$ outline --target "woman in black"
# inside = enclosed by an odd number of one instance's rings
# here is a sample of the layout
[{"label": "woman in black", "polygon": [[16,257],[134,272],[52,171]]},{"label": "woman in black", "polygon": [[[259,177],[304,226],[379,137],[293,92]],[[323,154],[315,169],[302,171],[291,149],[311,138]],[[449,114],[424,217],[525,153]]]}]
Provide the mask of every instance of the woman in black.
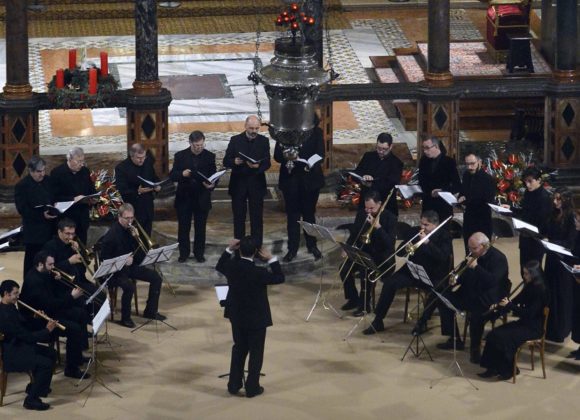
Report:
[{"label": "woman in black", "polygon": [[[574,279],[561,263],[561,255],[550,251],[546,255],[544,270],[546,274],[546,285],[550,291],[550,311],[547,329],[546,339],[557,342],[563,342],[571,330],[572,319],[573,289]],[[574,245],[576,234],[574,218],[573,196],[571,191],[564,187],[560,187],[555,190],[553,197],[553,205],[552,214],[546,226],[545,235],[549,241],[569,249]]]},{"label": "woman in black", "polygon": [[497,304],[492,305],[491,309],[503,311],[511,311],[520,319],[508,323],[493,330],[487,335],[485,347],[481,359],[480,365],[488,370],[477,375],[483,378],[489,378],[497,376],[502,380],[509,380],[513,374],[513,362],[515,353],[521,344],[528,340],[541,337],[543,328],[543,308],[547,305],[547,294],[539,261],[530,261],[524,266],[523,273],[524,288],[512,302],[507,297]]}]

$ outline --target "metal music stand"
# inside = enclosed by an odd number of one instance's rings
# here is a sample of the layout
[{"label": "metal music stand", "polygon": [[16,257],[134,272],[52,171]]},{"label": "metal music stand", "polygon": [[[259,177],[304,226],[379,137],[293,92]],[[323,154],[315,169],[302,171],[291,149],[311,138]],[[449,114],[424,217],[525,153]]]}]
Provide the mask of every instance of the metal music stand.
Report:
[{"label": "metal music stand", "polygon": [[[157,255],[155,253],[151,254],[149,251],[140,265],[144,266],[146,265],[153,264],[154,270],[158,272],[158,273],[163,279],[163,283],[166,285],[173,296],[177,296],[176,295],[175,291],[171,284],[163,275],[157,267],[156,263],[161,262],[165,262],[169,260],[171,256],[173,251],[178,248],[178,243],[159,248],[155,248],[155,250],[163,249],[163,256],[159,257],[158,259],[153,261],[153,256],[152,258],[151,255],[155,256]],[[144,262],[148,259],[148,255],[152,260],[152,261]]]},{"label": "metal music stand", "polygon": [[327,228],[323,226],[302,221],[297,221],[308,235],[316,237],[322,241],[322,271],[320,278],[319,286],[314,303],[305,319],[307,323],[319,303],[322,303],[323,308],[327,310],[331,309],[340,320],[343,317],[334,307],[331,303],[325,301],[325,299],[321,299],[322,295],[324,274],[324,240],[329,240],[332,242],[337,243],[333,236]]},{"label": "metal music stand", "polygon": [[[167,261],[170,259],[173,252],[178,246],[178,244],[174,244],[166,246],[149,250],[140,265],[140,266],[144,266],[161,262]],[[131,333],[135,332],[145,326],[154,321],[156,326],[158,322],[160,322],[177,332],[177,328],[167,322],[163,320],[159,320],[155,318],[147,319],[147,320],[132,330]]]},{"label": "metal music stand", "polygon": [[[421,335],[417,334],[418,335],[414,335],[405,352],[401,359],[402,362],[410,350],[417,359],[425,351],[428,355],[431,361],[434,361]],[[419,265],[408,260],[407,265],[412,276],[417,280],[421,281],[432,289],[433,289],[433,285],[426,271],[423,266]],[[419,309],[419,303],[417,308]],[[419,347],[421,343],[421,348]]]},{"label": "metal music stand", "polygon": [[[107,298],[97,314],[95,316],[92,321],[93,328],[92,341],[92,351],[90,359],[82,376],[76,386],[79,386],[82,381],[91,367],[93,367],[90,382],[78,393],[81,393],[88,389],[89,389],[87,396],[83,404],[84,407],[89,398],[96,383],[100,385],[116,396],[122,398],[120,394],[114,391],[106,385],[100,374],[99,367],[110,373],[97,358],[97,348],[98,342],[97,338],[98,332],[103,324],[105,323],[111,312],[109,300]],[[115,381],[119,382],[120,381],[117,377]],[[94,298],[94,294],[91,298]]]},{"label": "metal music stand", "polygon": [[354,262],[352,264],[359,265],[364,271],[364,277],[363,281],[365,285],[364,296],[363,314],[357,322],[346,335],[342,340],[346,341],[364,320],[373,330],[375,329],[371,322],[367,321],[368,310],[367,306],[369,289],[368,284],[370,283],[369,276],[371,272],[376,272],[378,268],[369,254],[353,246],[338,241],[339,244],[347,255],[347,258]]},{"label": "metal music stand", "polygon": [[[471,381],[470,379],[465,376],[461,367],[457,359],[456,339],[457,329],[457,316],[465,317],[465,313],[456,308],[449,300],[440,293],[434,290],[433,292],[448,308],[452,310],[454,315],[453,320],[453,360],[447,368],[456,374],[453,376],[460,376],[464,378],[475,390],[479,390]],[[430,389],[432,389],[436,384],[449,377],[444,375],[443,377],[431,382]]]}]

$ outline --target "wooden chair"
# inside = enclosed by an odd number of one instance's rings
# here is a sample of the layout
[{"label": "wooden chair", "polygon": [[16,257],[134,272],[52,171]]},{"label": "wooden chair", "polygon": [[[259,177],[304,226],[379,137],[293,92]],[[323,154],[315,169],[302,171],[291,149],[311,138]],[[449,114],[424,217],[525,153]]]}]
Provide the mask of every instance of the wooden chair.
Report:
[{"label": "wooden chair", "polygon": [[543,328],[543,332],[541,337],[537,339],[529,340],[522,344],[517,350],[514,356],[513,373],[513,382],[515,385],[516,379],[517,368],[518,370],[517,363],[519,354],[522,349],[527,346],[530,350],[531,356],[531,370],[534,370],[534,351],[537,347],[539,349],[541,364],[542,364],[543,378],[546,379],[545,362],[545,339],[547,327],[547,323],[549,312],[549,307],[545,307],[543,311],[544,317]]},{"label": "wooden chair", "polygon": [[[6,372],[3,359],[3,352],[2,343],[4,340],[4,336],[0,331],[0,407],[4,406],[3,405],[3,399],[6,393],[7,388],[7,384],[8,372]],[[30,370],[28,373],[32,382],[33,378]]]},{"label": "wooden chair", "polygon": [[[117,305],[117,297],[118,287],[114,286],[109,288],[109,295],[111,310],[111,321],[114,321],[114,315]],[[137,285],[136,280],[132,279],[133,284],[135,292],[134,293],[135,315],[139,316],[138,304]]]}]

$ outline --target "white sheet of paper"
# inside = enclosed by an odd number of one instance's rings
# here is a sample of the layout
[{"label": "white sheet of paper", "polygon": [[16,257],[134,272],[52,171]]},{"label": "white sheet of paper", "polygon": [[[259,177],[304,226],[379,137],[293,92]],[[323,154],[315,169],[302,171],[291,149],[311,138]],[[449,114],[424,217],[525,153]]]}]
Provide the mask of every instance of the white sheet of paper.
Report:
[{"label": "white sheet of paper", "polygon": [[111,312],[110,307],[109,299],[108,296],[98,312],[93,319],[92,323],[93,327],[93,336],[96,336],[102,325],[106,320],[109,316]]},{"label": "white sheet of paper", "polygon": [[408,185],[396,185],[396,187],[401,193],[404,199],[408,199],[412,198],[415,194],[420,194],[423,192],[420,186],[418,185],[410,185],[406,184]]},{"label": "white sheet of paper", "polygon": [[547,249],[554,252],[564,255],[568,256],[573,257],[573,255],[569,250],[564,247],[557,244],[555,244],[545,240],[541,240],[542,245]]},{"label": "white sheet of paper", "polygon": [[457,204],[458,204],[457,198],[451,193],[450,192],[442,191],[438,193],[439,197],[440,197],[444,200],[450,205],[453,206]]},{"label": "white sheet of paper", "polygon": [[9,237],[18,233],[21,232],[22,228],[22,226],[19,227],[14,229],[13,229],[5,233],[0,236],[0,240]]},{"label": "white sheet of paper", "polygon": [[300,158],[296,159],[298,161],[306,164],[311,168],[318,162],[322,160],[322,158],[320,155],[316,154],[313,154],[308,160]]},{"label": "white sheet of paper", "polygon": [[9,246],[9,242],[5,242],[1,244],[0,245],[0,249],[8,248]]},{"label": "white sheet of paper", "polygon": [[362,176],[361,176],[358,174],[354,172],[348,171],[347,173],[355,178],[360,181],[364,181],[363,180]]},{"label": "white sheet of paper", "polygon": [[229,288],[230,287],[226,284],[218,284],[214,286],[215,288],[217,298],[218,302],[219,302],[226,299]]},{"label": "white sheet of paper", "polygon": [[514,229],[518,230],[521,229],[525,229],[536,233],[539,234],[539,229],[535,226],[531,224],[525,222],[521,220],[516,218],[512,218],[513,225]]},{"label": "white sheet of paper", "polygon": [[54,207],[61,213],[63,213],[67,211],[71,206],[75,204],[75,201],[68,201],[64,202],[58,202],[54,204]]},{"label": "white sheet of paper", "polygon": [[497,213],[504,214],[512,214],[512,212],[509,208],[505,208],[494,204],[488,203],[488,205],[491,209]]},{"label": "white sheet of paper", "polygon": [[580,274],[580,269],[575,269],[574,267],[567,264],[562,261],[560,261],[562,265],[566,268],[566,270],[573,274]]}]

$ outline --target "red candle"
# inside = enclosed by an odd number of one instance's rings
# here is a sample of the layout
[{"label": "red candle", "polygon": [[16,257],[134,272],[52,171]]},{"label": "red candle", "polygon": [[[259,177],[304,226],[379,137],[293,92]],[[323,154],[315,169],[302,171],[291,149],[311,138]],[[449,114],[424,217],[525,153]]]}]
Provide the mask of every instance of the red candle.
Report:
[{"label": "red candle", "polygon": [[102,76],[104,76],[108,75],[108,56],[107,52],[100,52],[101,73]]},{"label": "red candle", "polygon": [[56,74],[56,87],[59,89],[64,88],[64,73],[63,69],[57,69]]},{"label": "red candle", "polygon": [[88,93],[91,95],[95,95],[97,92],[97,69],[95,68],[90,68],[89,71],[89,89]]},{"label": "red candle", "polygon": [[74,70],[76,68],[77,58],[77,53],[76,49],[70,49],[69,52],[69,68],[70,70]]}]

